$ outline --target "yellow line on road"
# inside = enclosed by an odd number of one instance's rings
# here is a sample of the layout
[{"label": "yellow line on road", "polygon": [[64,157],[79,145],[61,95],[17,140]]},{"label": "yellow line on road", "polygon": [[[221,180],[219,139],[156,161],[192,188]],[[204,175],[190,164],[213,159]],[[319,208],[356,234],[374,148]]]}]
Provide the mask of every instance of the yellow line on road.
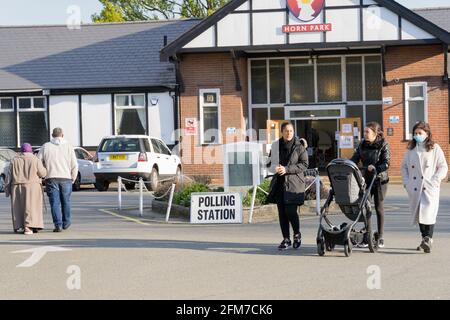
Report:
[{"label": "yellow line on road", "polygon": [[121,215],[111,211],[104,209],[100,209],[98,210],[102,212],[116,217],[139,224],[147,226],[151,225],[148,223],[146,223],[138,219],[133,218]]}]

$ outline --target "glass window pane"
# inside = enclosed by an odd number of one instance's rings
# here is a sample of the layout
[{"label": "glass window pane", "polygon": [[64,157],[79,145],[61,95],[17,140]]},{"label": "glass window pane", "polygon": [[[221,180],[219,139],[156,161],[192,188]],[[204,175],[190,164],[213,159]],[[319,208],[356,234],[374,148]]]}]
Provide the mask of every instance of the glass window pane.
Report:
[{"label": "glass window pane", "polygon": [[382,75],[381,58],[378,56],[373,56],[371,57],[365,57],[365,67],[366,89],[366,101],[378,101],[382,100]]},{"label": "glass window pane", "polygon": [[362,57],[346,57],[346,71],[347,93],[347,101],[363,101],[363,86],[362,61]]},{"label": "glass window pane", "polygon": [[312,119],[310,118],[331,117],[340,117],[341,115],[341,111],[336,109],[330,109],[326,110],[296,110],[290,111],[290,118],[307,118]]},{"label": "glass window pane", "polygon": [[317,64],[318,84],[319,102],[333,102],[342,101],[342,81],[341,58],[319,58]]},{"label": "glass window pane", "polygon": [[266,108],[253,108],[252,111],[252,127],[256,132],[256,139],[259,141],[266,141],[267,139],[267,127],[268,113],[268,109]]},{"label": "glass window pane", "polygon": [[160,147],[156,140],[155,139],[151,139],[151,144],[152,142],[153,149],[155,153],[161,153]]},{"label": "glass window pane", "polygon": [[167,155],[171,155],[171,152],[169,150],[162,141],[157,140],[158,146],[159,144],[159,148],[161,151],[161,153]]},{"label": "glass window pane", "polygon": [[4,98],[6,99],[0,99],[0,109],[3,110],[12,110],[13,108],[13,100],[9,98]]},{"label": "glass window pane", "polygon": [[15,118],[15,114],[12,112],[3,112],[1,113],[0,114],[0,146],[13,147],[17,145],[16,141]]},{"label": "glass window pane", "polygon": [[420,121],[425,121],[425,112],[424,101],[411,101],[407,104],[409,104],[409,133],[412,133],[412,130],[415,124]]},{"label": "glass window pane", "polygon": [[285,60],[269,60],[270,74],[270,97],[271,103],[286,103],[285,72]]},{"label": "glass window pane", "polygon": [[313,64],[308,64],[308,60],[304,59],[296,59],[294,60],[290,60],[290,95],[291,103],[308,103],[316,101],[315,100],[314,67]]},{"label": "glass window pane", "polygon": [[34,146],[40,146],[48,141],[48,128],[46,116],[46,112],[24,112],[19,114],[20,136],[20,144],[29,143]]},{"label": "glass window pane", "polygon": [[203,94],[204,103],[207,104],[217,104],[217,93],[213,92],[208,92]]},{"label": "glass window pane", "polygon": [[41,98],[33,98],[33,107],[39,109],[45,109],[45,98],[43,97]]},{"label": "glass window pane", "polygon": [[129,96],[127,95],[117,95],[116,98],[116,106],[122,107],[125,106],[129,106]]},{"label": "glass window pane", "polygon": [[360,118],[361,120],[361,124],[364,124],[364,107],[361,105],[357,105],[359,106],[347,106],[346,109],[346,117],[349,118]]},{"label": "glass window pane", "polygon": [[100,148],[99,147],[100,152],[138,152],[141,150],[140,146],[139,139],[135,138],[113,138],[111,139],[107,139],[102,141]]},{"label": "glass window pane", "polygon": [[382,105],[367,105],[366,108],[366,123],[375,121],[376,122],[380,124],[383,129],[383,109]]},{"label": "glass window pane", "polygon": [[413,85],[415,86],[409,86],[409,98],[424,98],[424,86],[420,85],[420,86]]},{"label": "glass window pane", "polygon": [[256,60],[251,62],[251,80],[252,104],[267,104],[267,68],[265,60]]},{"label": "glass window pane", "polygon": [[218,119],[218,108],[216,107],[203,107],[203,123],[204,139],[204,143],[219,143],[219,134],[218,130],[219,126]]},{"label": "glass window pane", "polygon": [[145,96],[143,95],[133,95],[131,96],[132,106],[139,106],[144,107],[145,105]]},{"label": "glass window pane", "polygon": [[270,116],[271,120],[285,120],[285,111],[283,107],[279,107],[281,108],[271,108],[270,111]]},{"label": "glass window pane", "polygon": [[19,108],[22,109],[30,109],[31,107],[31,98],[19,98]]},{"label": "glass window pane", "polygon": [[117,134],[146,134],[146,116],[145,109],[116,109],[116,114]]}]

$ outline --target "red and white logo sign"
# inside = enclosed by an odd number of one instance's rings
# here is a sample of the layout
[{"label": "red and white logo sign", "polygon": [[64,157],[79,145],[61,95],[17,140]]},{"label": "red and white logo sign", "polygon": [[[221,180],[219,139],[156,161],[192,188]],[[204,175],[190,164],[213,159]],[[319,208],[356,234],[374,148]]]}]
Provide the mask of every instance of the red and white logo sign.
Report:
[{"label": "red and white logo sign", "polygon": [[[287,5],[292,15],[302,22],[310,22],[314,20],[319,16],[323,9],[325,5],[325,0],[287,0]],[[332,31],[332,27],[331,24],[302,24],[300,25],[284,25],[282,28],[283,33],[315,32],[325,32]]]}]

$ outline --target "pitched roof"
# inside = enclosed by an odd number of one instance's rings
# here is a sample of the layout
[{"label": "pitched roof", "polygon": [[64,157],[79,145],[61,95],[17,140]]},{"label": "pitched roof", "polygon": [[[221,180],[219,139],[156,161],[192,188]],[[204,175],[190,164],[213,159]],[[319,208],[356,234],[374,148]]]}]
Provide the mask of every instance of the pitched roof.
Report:
[{"label": "pitched roof", "polygon": [[132,23],[100,24],[82,25],[80,30],[70,30],[65,26],[42,26],[0,27],[0,90],[53,89],[100,88],[132,87],[173,86],[175,82],[175,74],[173,65],[169,63],[161,63],[159,53],[164,45],[164,36],[168,36],[168,44],[195,25],[200,21],[193,19]]},{"label": "pitched roof", "polygon": [[426,8],[414,9],[413,11],[428,20],[432,22],[443,29],[448,31],[449,33],[450,31],[450,7],[438,7],[436,8]]},{"label": "pitched roof", "polygon": [[[161,59],[164,60],[175,54],[188,43],[243,4],[248,0],[230,0],[227,4],[210,16],[202,21],[194,27],[161,50]],[[433,35],[442,42],[450,44],[450,33],[448,29],[444,29],[411,10],[392,0],[373,0],[379,5],[388,9]]]}]

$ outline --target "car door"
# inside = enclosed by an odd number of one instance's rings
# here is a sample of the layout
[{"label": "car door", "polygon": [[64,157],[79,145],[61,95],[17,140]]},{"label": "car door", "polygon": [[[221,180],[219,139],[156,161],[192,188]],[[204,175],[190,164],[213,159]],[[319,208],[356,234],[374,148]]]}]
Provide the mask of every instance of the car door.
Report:
[{"label": "car door", "polygon": [[167,175],[167,170],[163,156],[162,151],[159,144],[157,139],[153,138],[151,138],[151,143],[153,150],[154,155],[153,156],[158,167],[160,176],[161,175]]},{"label": "car door", "polygon": [[87,164],[85,160],[82,152],[79,148],[76,148],[74,149],[77,160],[78,167],[78,171],[80,175],[80,181],[81,183],[85,183],[86,177],[86,166]]},{"label": "car door", "polygon": [[177,170],[177,162],[175,157],[174,157],[169,149],[165,143],[161,140],[157,140],[157,141],[159,145],[167,172],[166,174],[171,175],[175,175]]},{"label": "car door", "polygon": [[79,151],[83,159],[81,163],[83,167],[83,171],[84,175],[83,183],[95,183],[94,166],[93,160],[93,156],[87,151],[84,149],[80,148]]}]

